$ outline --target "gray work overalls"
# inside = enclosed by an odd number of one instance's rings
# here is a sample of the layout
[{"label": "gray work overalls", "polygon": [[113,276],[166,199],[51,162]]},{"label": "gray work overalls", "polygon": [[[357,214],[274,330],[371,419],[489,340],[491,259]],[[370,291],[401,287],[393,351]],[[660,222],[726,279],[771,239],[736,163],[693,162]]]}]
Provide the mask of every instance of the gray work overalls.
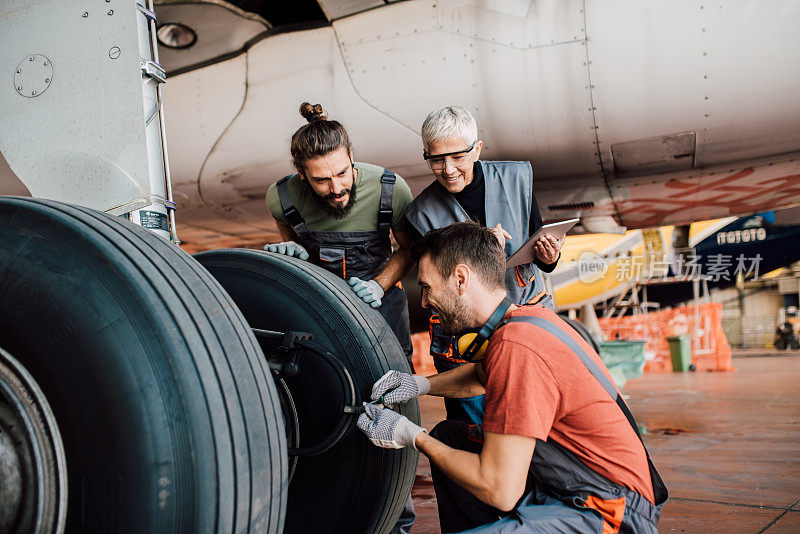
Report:
[{"label": "gray work overalls", "polygon": [[[533,174],[530,162],[516,162],[478,161],[484,176],[486,228],[492,228],[499,223],[513,237],[505,242],[505,254],[507,259],[527,241],[533,191]],[[424,236],[430,230],[444,227],[453,223],[470,220],[469,216],[453,195],[435,180],[416,197],[407,210],[406,218],[419,234]],[[539,304],[552,310],[554,306],[552,298],[545,290],[542,274],[534,263],[528,263],[505,271],[505,283],[507,296],[515,305]],[[438,318],[435,314],[430,320],[431,350],[437,371],[445,372],[467,362],[459,358],[454,346],[455,337],[442,334]],[[484,405],[483,396],[464,399],[445,399],[448,418],[478,424],[482,421]]]},{"label": "gray work overalls", "polygon": [[[346,280],[354,276],[363,280],[370,280],[380,273],[392,254],[390,235],[393,212],[392,204],[393,192],[396,176],[392,171],[384,170],[381,180],[381,189],[377,229],[373,231],[361,231],[343,232],[310,230],[305,221],[294,205],[289,194],[287,184],[290,176],[285,177],[277,182],[277,189],[284,216],[297,234],[301,245],[306,248],[309,255],[309,261]],[[403,289],[397,285],[385,291],[381,305],[377,310],[384,318],[396,336],[410,364],[413,350],[410,334],[407,298]]]},{"label": "gray work overalls", "polygon": [[[498,521],[465,531],[471,534],[485,534],[539,532],[572,532],[576,533],[603,532],[605,520],[611,532],[625,534],[657,534],[657,525],[662,509],[668,498],[668,492],[642,441],[652,482],[655,505],[641,495],[602,476],[581,462],[575,454],[552,440],[536,440],[533,457],[530,467],[526,493],[514,509]],[[616,388],[599,366],[573,338],[554,323],[542,317],[517,316],[505,321],[526,323],[552,334],[565,344],[600,383],[620,408],[640,441],[641,437],[632,414]]]}]

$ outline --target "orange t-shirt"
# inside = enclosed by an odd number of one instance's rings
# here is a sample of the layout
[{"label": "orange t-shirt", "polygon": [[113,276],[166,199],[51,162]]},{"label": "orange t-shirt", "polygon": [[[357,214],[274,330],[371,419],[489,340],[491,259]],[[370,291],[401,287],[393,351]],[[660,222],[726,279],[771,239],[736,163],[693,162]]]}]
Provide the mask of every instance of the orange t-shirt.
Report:
[{"label": "orange t-shirt", "polygon": [[[510,323],[503,326],[491,337],[483,365],[486,376],[486,404],[483,427],[488,432],[527,436],[542,440],[551,439],[574,453],[588,467],[612,481],[635,491],[654,502],[651,479],[644,447],[617,404],[576,355],[554,335],[528,323]],[[506,317],[525,315],[546,319],[570,335],[596,362],[613,384],[613,380],[597,354],[580,335],[552,311],[539,306],[524,306],[508,313]]]}]

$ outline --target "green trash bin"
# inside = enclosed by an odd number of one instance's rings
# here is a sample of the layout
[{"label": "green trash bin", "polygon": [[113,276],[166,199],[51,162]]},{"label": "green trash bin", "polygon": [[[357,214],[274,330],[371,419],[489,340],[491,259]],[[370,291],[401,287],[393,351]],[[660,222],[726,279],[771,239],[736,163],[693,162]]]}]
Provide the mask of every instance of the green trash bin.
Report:
[{"label": "green trash bin", "polygon": [[646,361],[645,356],[645,341],[634,341],[604,341],[600,343],[600,356],[618,387],[622,388],[628,379],[635,378],[641,376]]},{"label": "green trash bin", "polygon": [[669,344],[673,372],[689,372],[692,359],[691,346],[691,335],[684,334],[676,336],[668,336],[667,340]]}]

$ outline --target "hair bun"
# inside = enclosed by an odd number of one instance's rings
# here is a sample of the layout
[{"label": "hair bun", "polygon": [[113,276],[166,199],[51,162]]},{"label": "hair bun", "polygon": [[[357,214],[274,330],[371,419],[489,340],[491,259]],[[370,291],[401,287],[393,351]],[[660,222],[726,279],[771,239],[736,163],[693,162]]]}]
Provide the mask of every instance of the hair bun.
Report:
[{"label": "hair bun", "polygon": [[307,102],[301,104],[299,111],[301,115],[310,123],[316,120],[325,120],[327,117],[327,115],[323,108],[320,104],[315,104],[313,105]]}]

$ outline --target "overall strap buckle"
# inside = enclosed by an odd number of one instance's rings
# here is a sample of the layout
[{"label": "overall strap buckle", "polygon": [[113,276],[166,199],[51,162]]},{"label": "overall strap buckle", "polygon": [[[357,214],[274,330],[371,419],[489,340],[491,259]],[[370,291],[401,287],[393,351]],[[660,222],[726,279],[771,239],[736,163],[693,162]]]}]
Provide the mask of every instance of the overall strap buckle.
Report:
[{"label": "overall strap buckle", "polygon": [[389,232],[391,226],[393,214],[393,193],[394,185],[396,181],[396,177],[395,173],[385,168],[380,180],[381,182],[381,192],[378,216],[378,230],[382,232]]}]

